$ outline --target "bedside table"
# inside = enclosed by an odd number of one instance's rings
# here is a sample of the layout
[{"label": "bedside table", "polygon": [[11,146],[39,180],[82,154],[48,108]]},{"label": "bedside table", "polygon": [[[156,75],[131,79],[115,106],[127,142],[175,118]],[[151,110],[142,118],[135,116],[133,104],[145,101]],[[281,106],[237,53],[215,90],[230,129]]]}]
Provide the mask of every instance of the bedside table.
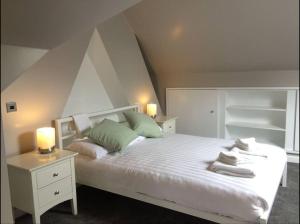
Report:
[{"label": "bedside table", "polygon": [[171,134],[172,134],[176,133],[176,121],[177,117],[160,116],[155,119],[156,123],[162,128],[164,135]]},{"label": "bedside table", "polygon": [[71,200],[72,206],[72,211],[75,216],[77,213],[77,204],[75,179],[74,158],[78,153],[72,152],[67,150],[55,149],[54,153],[46,154],[41,154],[37,151],[34,151],[7,158],[8,171],[10,188],[11,192],[12,206],[31,214],[33,219],[33,223],[40,223],[40,216],[49,209],[62,202],[67,200]]}]

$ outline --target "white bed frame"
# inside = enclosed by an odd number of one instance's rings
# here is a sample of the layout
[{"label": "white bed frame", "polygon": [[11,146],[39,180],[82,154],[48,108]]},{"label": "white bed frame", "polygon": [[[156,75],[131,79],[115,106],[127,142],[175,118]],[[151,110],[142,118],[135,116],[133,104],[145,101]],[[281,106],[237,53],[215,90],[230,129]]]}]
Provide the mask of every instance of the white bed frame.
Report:
[{"label": "white bed frame", "polygon": [[[243,224],[248,222],[239,221],[229,217],[207,212],[200,211],[182,206],[172,202],[151,197],[135,192],[124,191],[124,189],[119,189],[109,183],[102,183],[96,182],[92,180],[88,183],[84,183],[79,180],[77,183],[89,186],[124,196],[166,208],[197,217],[219,223],[234,224]],[[73,119],[72,117],[65,117],[67,118],[55,119],[57,147],[63,149],[65,145],[65,141],[70,141],[77,136]],[[112,119],[119,122],[125,121],[125,119],[122,115],[122,112],[129,110],[139,111],[139,105],[134,105],[115,109],[104,111],[87,114],[91,120],[93,125],[94,124],[101,121],[105,118]],[[275,198],[274,198],[270,207],[257,221],[256,223],[267,224],[268,220],[273,204]],[[286,185],[286,166],[282,175],[282,186],[285,187]],[[278,182],[278,187],[280,184]]]}]

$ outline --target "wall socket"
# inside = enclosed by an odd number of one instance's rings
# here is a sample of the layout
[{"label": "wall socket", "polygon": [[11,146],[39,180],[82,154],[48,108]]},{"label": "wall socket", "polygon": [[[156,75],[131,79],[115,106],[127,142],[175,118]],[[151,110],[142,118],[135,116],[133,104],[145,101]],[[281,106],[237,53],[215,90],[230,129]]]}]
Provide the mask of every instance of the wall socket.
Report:
[{"label": "wall socket", "polygon": [[8,114],[9,112],[13,112],[17,111],[17,107],[16,102],[8,102],[6,103],[6,107]]}]

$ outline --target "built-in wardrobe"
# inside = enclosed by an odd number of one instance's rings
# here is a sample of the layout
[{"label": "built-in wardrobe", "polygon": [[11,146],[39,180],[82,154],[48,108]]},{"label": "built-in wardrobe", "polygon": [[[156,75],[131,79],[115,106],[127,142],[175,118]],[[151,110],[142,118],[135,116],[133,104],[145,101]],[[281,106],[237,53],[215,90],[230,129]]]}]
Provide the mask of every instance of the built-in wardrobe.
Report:
[{"label": "built-in wardrobe", "polygon": [[209,137],[232,139],[239,137],[255,137],[258,142],[268,143],[276,145],[286,149],[288,153],[299,154],[299,92],[298,88],[166,88],[166,112],[168,116],[178,116],[176,127],[178,133]]}]

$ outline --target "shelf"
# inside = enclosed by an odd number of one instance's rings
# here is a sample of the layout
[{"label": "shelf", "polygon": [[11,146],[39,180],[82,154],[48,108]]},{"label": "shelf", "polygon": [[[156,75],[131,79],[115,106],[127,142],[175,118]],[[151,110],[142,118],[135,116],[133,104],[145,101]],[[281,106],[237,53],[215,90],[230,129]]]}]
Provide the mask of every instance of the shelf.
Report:
[{"label": "shelf", "polygon": [[254,110],[267,111],[271,111],[286,112],[286,109],[273,107],[256,106],[252,106],[236,105],[230,105],[232,106],[228,106],[227,109],[242,110]]},{"label": "shelf", "polygon": [[299,151],[293,151],[288,150],[286,151],[288,154],[295,155],[299,155]]},{"label": "shelf", "polygon": [[247,128],[262,129],[269,130],[280,131],[285,132],[285,129],[281,128],[277,126],[266,124],[258,124],[243,122],[229,122],[231,123],[227,123],[226,126],[240,127]]}]

